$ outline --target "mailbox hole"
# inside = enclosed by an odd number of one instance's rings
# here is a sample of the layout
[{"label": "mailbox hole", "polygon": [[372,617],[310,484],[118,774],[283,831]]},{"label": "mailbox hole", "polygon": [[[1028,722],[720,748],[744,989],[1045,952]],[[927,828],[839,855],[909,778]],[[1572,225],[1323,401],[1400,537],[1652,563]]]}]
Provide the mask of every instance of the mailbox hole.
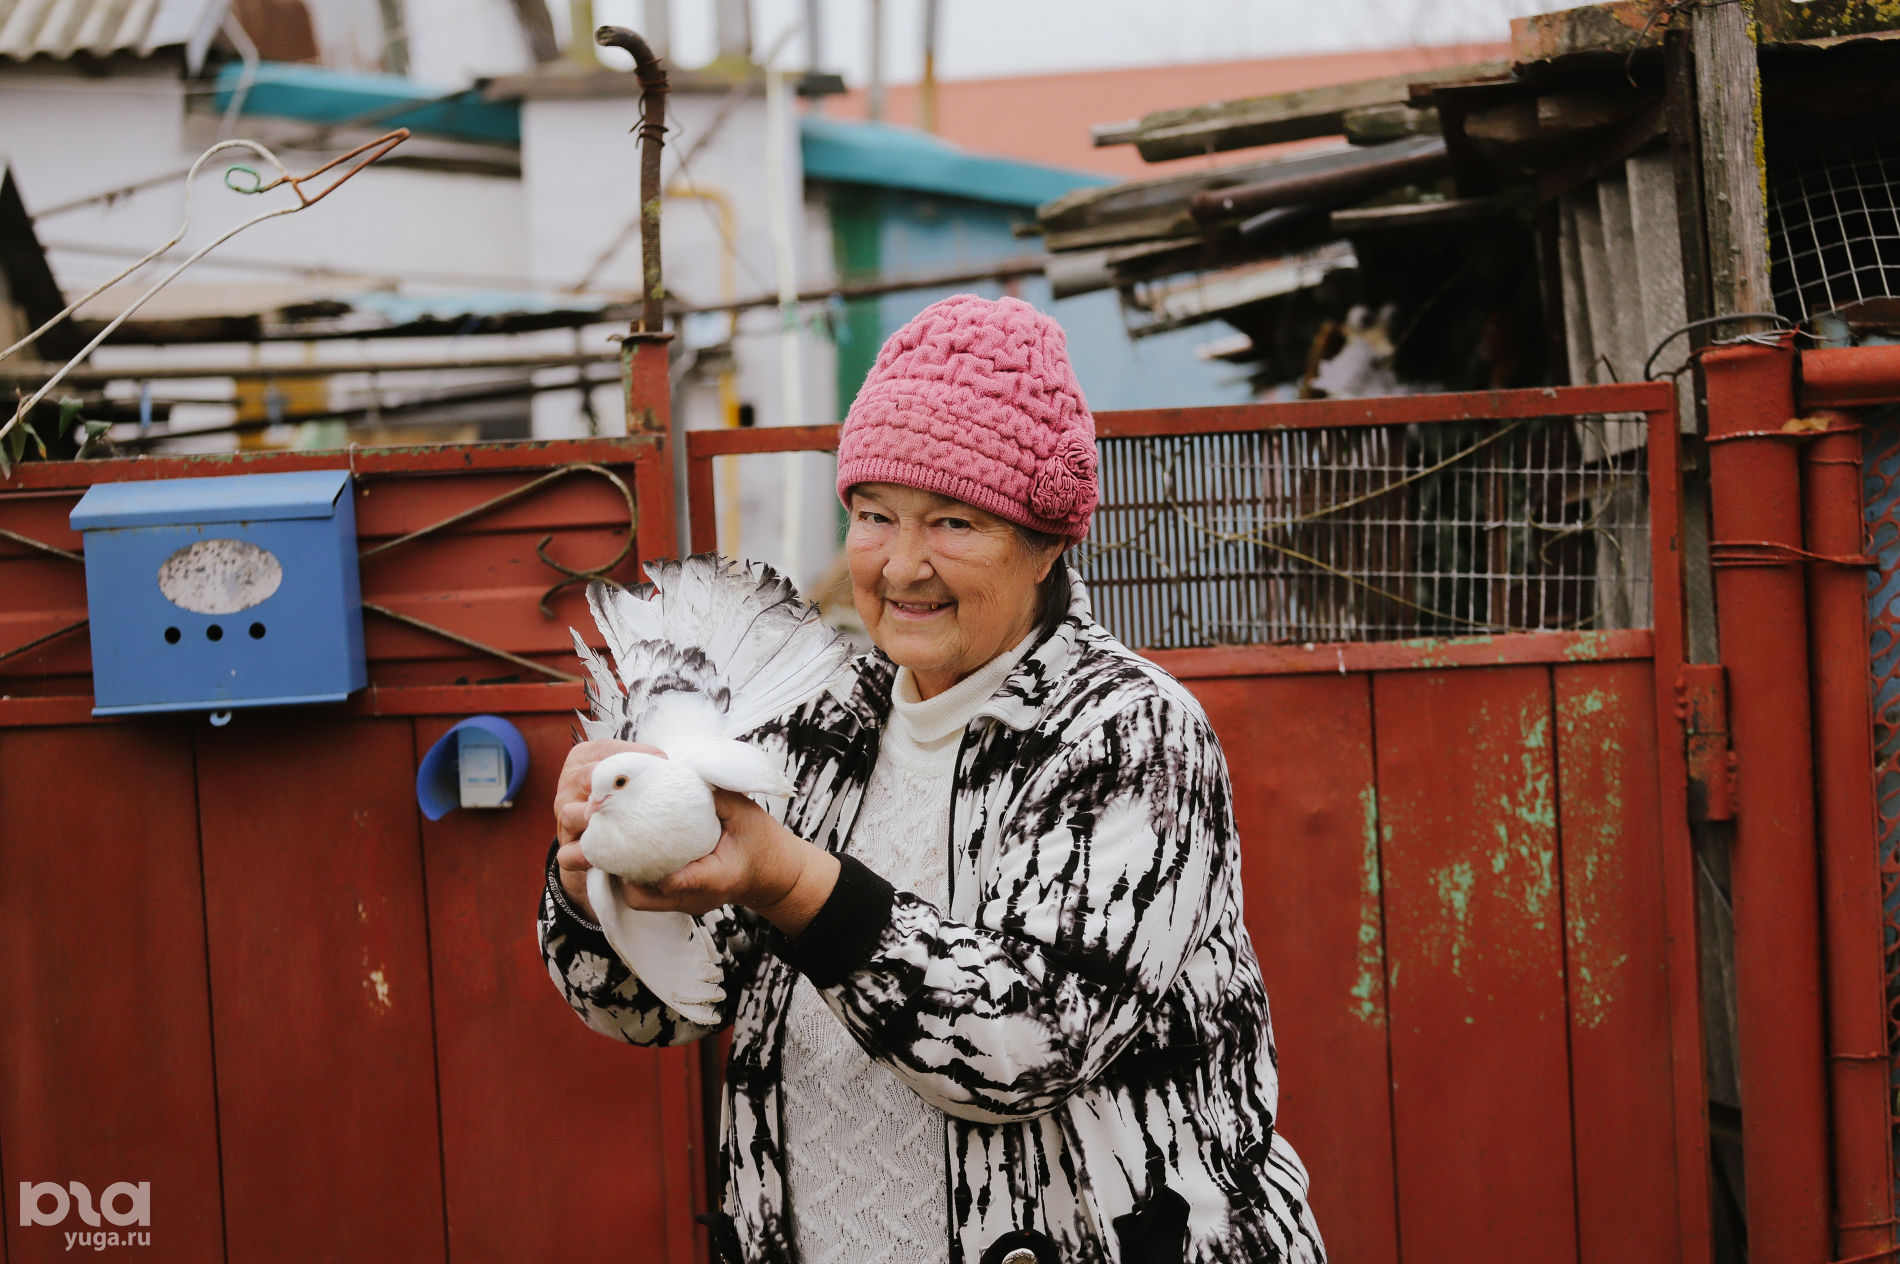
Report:
[{"label": "mailbox hole", "polygon": [[215,623],[208,626],[206,630],[207,639],[214,642],[221,640],[223,633],[221,625]]},{"label": "mailbox hole", "polygon": [[172,626],[165,629],[163,635],[166,642],[170,644],[177,644],[181,640],[182,634],[179,628]]},{"label": "mailbox hole", "polygon": [[260,622],[252,622],[248,628],[249,636],[253,639],[262,639],[266,634],[266,630],[265,625]]}]

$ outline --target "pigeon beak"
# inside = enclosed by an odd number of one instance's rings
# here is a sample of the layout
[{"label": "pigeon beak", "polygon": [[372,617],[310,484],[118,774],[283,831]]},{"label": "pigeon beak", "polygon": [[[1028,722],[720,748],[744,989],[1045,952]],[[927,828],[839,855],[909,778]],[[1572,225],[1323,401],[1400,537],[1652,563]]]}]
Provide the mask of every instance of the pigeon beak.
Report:
[{"label": "pigeon beak", "polygon": [[592,816],[598,811],[605,801],[600,795],[590,796],[586,803],[586,818],[591,821]]}]

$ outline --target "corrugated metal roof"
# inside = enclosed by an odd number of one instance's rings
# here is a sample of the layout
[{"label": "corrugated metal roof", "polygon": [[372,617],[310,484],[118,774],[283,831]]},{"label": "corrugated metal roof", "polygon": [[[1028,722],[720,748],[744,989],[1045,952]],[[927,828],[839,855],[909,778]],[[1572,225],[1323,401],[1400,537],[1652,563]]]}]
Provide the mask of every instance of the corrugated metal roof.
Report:
[{"label": "corrugated metal roof", "polygon": [[107,57],[123,54],[145,57],[162,48],[183,46],[194,70],[230,0],[0,0],[0,55],[20,62],[39,57],[64,60],[78,56]]}]

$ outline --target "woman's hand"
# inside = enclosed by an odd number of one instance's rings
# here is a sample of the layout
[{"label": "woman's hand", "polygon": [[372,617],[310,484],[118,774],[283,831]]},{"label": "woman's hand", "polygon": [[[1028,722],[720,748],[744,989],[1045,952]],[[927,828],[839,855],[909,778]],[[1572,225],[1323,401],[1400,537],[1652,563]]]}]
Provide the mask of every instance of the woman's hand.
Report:
[{"label": "woman's hand", "polygon": [[681,911],[697,916],[731,903],[753,909],[790,937],[802,932],[833,891],[840,866],[835,856],[802,839],[743,795],[714,789],[715,808],[725,828],[714,850],[653,885],[618,884],[626,904],[635,910]]},{"label": "woman's hand", "polygon": [[594,922],[600,920],[587,895],[587,871],[591,868],[578,842],[591,814],[588,809],[594,767],[603,759],[623,752],[641,752],[664,757],[664,752],[652,746],[614,740],[580,742],[569,750],[558,781],[554,807],[559,845],[556,861],[561,883],[570,903]]}]

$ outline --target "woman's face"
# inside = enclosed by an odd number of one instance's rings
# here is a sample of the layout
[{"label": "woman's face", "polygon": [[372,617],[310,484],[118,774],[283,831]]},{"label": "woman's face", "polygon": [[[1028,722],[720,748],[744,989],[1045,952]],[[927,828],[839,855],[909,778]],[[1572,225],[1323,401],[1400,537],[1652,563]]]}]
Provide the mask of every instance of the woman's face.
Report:
[{"label": "woman's face", "polygon": [[1039,582],[1046,576],[1059,550],[1037,554],[1005,519],[936,493],[874,482],[851,488],[846,548],[856,608],[873,642],[898,665],[911,668],[924,699],[941,693],[1020,641],[1036,624]]}]

